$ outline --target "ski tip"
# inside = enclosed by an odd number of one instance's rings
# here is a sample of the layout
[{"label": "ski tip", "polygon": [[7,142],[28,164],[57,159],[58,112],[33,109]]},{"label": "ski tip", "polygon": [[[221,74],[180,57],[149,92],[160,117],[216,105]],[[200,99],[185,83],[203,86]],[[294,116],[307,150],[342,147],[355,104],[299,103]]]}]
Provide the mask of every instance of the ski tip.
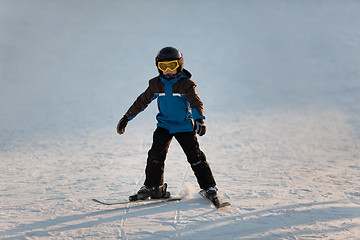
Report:
[{"label": "ski tip", "polygon": [[97,203],[104,204],[104,203],[96,199],[92,199],[93,202]]},{"label": "ski tip", "polygon": [[218,209],[219,209],[232,205],[228,202],[224,202],[220,204],[217,208]]}]

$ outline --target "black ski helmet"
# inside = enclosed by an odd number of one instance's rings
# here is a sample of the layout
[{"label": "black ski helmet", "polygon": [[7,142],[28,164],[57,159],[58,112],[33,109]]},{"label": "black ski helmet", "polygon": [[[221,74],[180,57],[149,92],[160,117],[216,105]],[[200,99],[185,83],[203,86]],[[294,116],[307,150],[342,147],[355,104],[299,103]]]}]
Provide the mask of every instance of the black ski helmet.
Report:
[{"label": "black ski helmet", "polygon": [[177,69],[177,73],[178,74],[169,76],[164,76],[161,70],[158,69],[159,72],[162,77],[169,78],[173,78],[177,75],[181,74],[181,73],[183,70],[184,61],[183,56],[179,50],[173,47],[163,47],[158,53],[155,59],[156,67],[158,67],[158,62],[164,61],[179,60],[179,66]]}]

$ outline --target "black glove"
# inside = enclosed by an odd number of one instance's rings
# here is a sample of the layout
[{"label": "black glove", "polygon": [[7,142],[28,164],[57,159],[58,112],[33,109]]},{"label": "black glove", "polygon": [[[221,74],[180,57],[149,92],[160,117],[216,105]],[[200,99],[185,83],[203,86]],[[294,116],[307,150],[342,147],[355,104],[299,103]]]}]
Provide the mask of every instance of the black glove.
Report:
[{"label": "black glove", "polygon": [[203,120],[204,119],[197,119],[196,121],[195,119],[194,128],[195,134],[196,132],[199,136],[203,136],[206,132],[206,126]]},{"label": "black glove", "polygon": [[129,120],[128,119],[126,115],[124,115],[120,120],[117,126],[117,131],[119,134],[123,134],[125,132],[125,128]]}]

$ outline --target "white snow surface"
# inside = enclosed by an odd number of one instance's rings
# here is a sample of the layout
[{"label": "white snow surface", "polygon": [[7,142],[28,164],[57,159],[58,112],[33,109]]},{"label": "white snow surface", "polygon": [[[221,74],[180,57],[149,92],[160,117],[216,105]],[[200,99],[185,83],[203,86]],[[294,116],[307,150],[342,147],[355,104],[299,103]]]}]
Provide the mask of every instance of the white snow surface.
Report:
[{"label": "white snow surface", "polygon": [[[238,1],[203,0],[191,1],[53,0],[0,0],[0,185],[0,239],[360,239],[360,16],[360,1],[344,0],[291,1],[279,0]],[[166,162],[165,179],[173,196],[184,196],[183,201],[152,204],[131,204],[110,207],[94,204],[92,198],[110,201],[125,200],[143,185],[147,152],[151,145],[157,110],[155,102],[128,124],[125,135],[116,134],[116,124],[139,94],[147,87],[148,80],[158,74],[153,61],[156,54],[164,46],[175,46],[182,51],[187,69],[192,73],[205,108],[207,135],[198,138],[216,179],[220,197],[233,205],[218,211],[198,194],[199,189],[190,167],[178,143],[173,140]]]}]

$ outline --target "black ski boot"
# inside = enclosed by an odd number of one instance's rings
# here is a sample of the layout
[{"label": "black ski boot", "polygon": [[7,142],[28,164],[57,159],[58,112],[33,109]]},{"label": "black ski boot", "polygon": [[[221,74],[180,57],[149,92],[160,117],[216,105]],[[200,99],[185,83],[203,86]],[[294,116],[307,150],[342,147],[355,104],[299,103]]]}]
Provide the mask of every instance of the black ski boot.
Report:
[{"label": "black ski boot", "polygon": [[220,201],[218,197],[217,190],[217,188],[215,187],[209,187],[209,188],[205,190],[205,194],[208,199],[218,208],[220,205]]},{"label": "black ski boot", "polygon": [[221,202],[218,196],[217,192],[217,188],[215,186],[213,187],[208,187],[210,188],[200,190],[199,194],[205,198],[209,201],[218,209],[231,205],[229,202]]},{"label": "black ski boot", "polygon": [[138,194],[131,195],[129,198],[130,201],[143,200],[144,200],[150,197],[150,198],[155,199],[164,198],[168,198],[170,197],[170,193],[166,191],[167,189],[167,184],[165,183],[164,185],[160,186],[151,187],[151,188],[144,185],[140,189],[137,193]]}]

